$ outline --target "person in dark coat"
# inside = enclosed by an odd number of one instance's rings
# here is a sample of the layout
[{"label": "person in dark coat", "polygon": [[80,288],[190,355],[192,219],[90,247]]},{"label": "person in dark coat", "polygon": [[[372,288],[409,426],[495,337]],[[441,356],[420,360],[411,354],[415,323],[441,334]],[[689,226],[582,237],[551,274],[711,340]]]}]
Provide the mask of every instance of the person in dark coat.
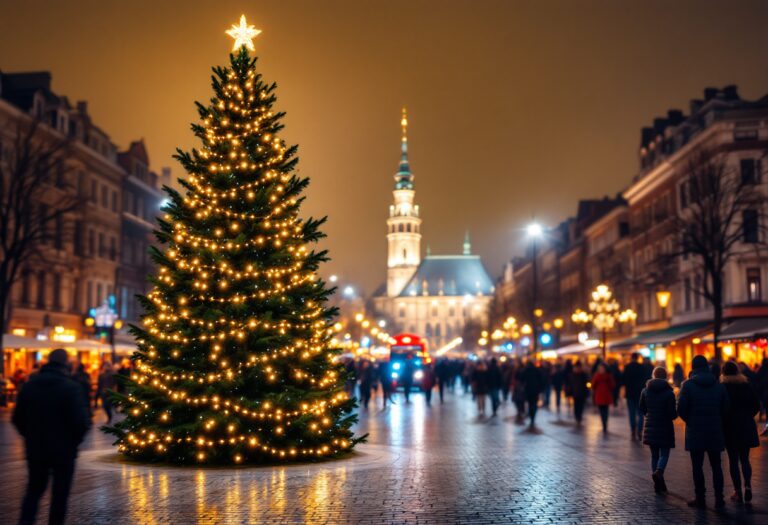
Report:
[{"label": "person in dark coat", "polygon": [[[731,478],[735,491],[731,498],[736,503],[750,502],[752,498],[751,481],[752,470],[749,457],[750,449],[758,447],[759,443],[756,424],[754,418],[759,411],[759,398],[745,376],[739,372],[738,366],[732,360],[723,364],[721,381],[727,393],[730,403],[722,422]],[[739,465],[744,478],[744,492],[742,495],[742,485]]]},{"label": "person in dark coat", "polygon": [[485,411],[486,399],[488,391],[488,371],[484,361],[479,361],[471,373],[471,382],[475,399],[477,403],[478,411],[479,416],[485,416]]},{"label": "person in dark coat", "polygon": [[768,357],[763,359],[760,367],[756,373],[758,390],[758,394],[761,402],[761,415],[768,416]]},{"label": "person in dark coat", "polygon": [[450,384],[453,374],[451,368],[451,364],[445,359],[439,359],[435,365],[435,369],[434,369],[438,384],[438,388],[440,401],[441,405],[444,401],[444,391],[446,386]]},{"label": "person in dark coat", "polygon": [[690,454],[691,458],[695,491],[695,499],[688,502],[689,506],[701,508],[705,508],[705,482],[703,470],[704,456],[708,456],[712,470],[715,495],[715,507],[720,510],[725,504],[723,494],[723,473],[721,463],[721,453],[725,447],[725,438],[721,421],[729,409],[728,395],[724,387],[711,373],[706,358],[698,354],[692,361],[691,377],[682,384],[678,397],[678,415],[686,422],[685,447]]},{"label": "person in dark coat", "polygon": [[91,379],[84,366],[82,363],[77,363],[74,368],[74,372],[72,377],[78,385],[80,385],[85,402],[90,414],[92,415],[91,408]]},{"label": "person in dark coat", "polygon": [[589,394],[588,383],[588,376],[579,360],[574,364],[570,374],[570,390],[574,405],[574,416],[578,427],[581,426],[584,408]]},{"label": "person in dark coat", "polygon": [[651,453],[652,478],[656,493],[666,493],[667,489],[664,477],[664,472],[669,459],[671,448],[675,448],[675,436],[673,422],[677,417],[676,401],[674,391],[667,380],[667,371],[661,367],[657,367],[641,393],[638,408],[644,416],[642,442],[650,447]]},{"label": "person in dark coat", "polygon": [[387,362],[383,362],[379,364],[378,370],[379,376],[379,381],[382,391],[382,403],[383,401],[382,410],[387,408],[387,402],[394,404],[392,397],[393,388],[391,364]]},{"label": "person in dark coat", "polygon": [[525,407],[526,399],[523,378],[524,366],[522,362],[518,360],[512,368],[510,375],[511,384],[510,388],[512,393],[512,400],[516,408],[516,413],[515,420],[517,424],[523,424],[525,419]]},{"label": "person in dark coat", "polygon": [[94,405],[100,399],[107,418],[108,425],[112,419],[112,401],[111,396],[116,387],[116,380],[111,363],[107,361],[103,365],[97,381],[97,388]]},{"label": "person in dark coat", "polygon": [[421,382],[421,388],[425,395],[426,406],[431,406],[432,391],[436,383],[436,378],[432,363],[426,363],[421,370],[422,375]]},{"label": "person in dark coat", "polygon": [[358,374],[359,380],[359,387],[361,403],[366,411],[368,409],[372,392],[375,376],[373,365],[369,360],[362,360]]},{"label": "person in dark coat", "polygon": [[540,369],[536,367],[532,360],[527,362],[522,374],[522,380],[524,388],[525,398],[528,404],[529,428],[533,429],[535,425],[535,419],[538,407],[539,395],[543,392],[544,386]]},{"label": "person in dark coat", "polygon": [[636,352],[631,355],[631,362],[626,365],[622,375],[629,418],[632,439],[641,439],[643,430],[643,416],[637,409],[640,395],[648,380],[651,379],[651,374],[643,363],[640,362],[640,354]]},{"label": "person in dark coat", "polygon": [[48,363],[24,385],[18,396],[12,419],[14,425],[24,439],[28,471],[28,483],[22,504],[20,524],[34,524],[40,499],[45,491],[51,472],[53,480],[49,517],[49,524],[64,524],[68,497],[74,472],[77,450],[90,426],[89,408],[86,403],[81,388],[70,376],[67,350],[57,349],[49,354]]},{"label": "person in dark coat", "polygon": [[607,371],[606,365],[601,363],[598,366],[595,373],[592,378],[593,399],[595,404],[599,410],[604,434],[608,434],[608,425],[609,409],[613,402],[613,395],[615,384],[613,375]]},{"label": "person in dark coat", "polygon": [[554,366],[551,378],[551,383],[555,393],[556,410],[560,415],[562,394],[565,380],[565,375],[562,364],[558,362]]},{"label": "person in dark coat", "polygon": [[680,387],[685,379],[684,371],[680,363],[676,363],[674,367],[672,376],[673,384],[675,388],[680,388]]},{"label": "person in dark coat", "polygon": [[492,409],[492,417],[496,417],[498,408],[501,402],[500,397],[503,380],[502,372],[495,358],[491,358],[487,371],[488,377],[488,392],[490,397]]}]

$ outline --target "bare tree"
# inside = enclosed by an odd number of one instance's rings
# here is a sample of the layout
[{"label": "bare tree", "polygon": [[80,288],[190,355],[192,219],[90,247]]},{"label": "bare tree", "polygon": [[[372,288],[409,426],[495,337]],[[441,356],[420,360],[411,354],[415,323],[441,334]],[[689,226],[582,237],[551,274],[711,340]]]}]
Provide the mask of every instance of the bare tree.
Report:
[{"label": "bare tree", "polygon": [[690,257],[693,264],[702,277],[700,289],[696,290],[710,303],[713,309],[713,327],[715,359],[721,360],[719,341],[723,320],[724,271],[729,261],[750,251],[759,252],[764,249],[765,197],[759,188],[759,170],[755,169],[754,178],[745,177],[729,163],[726,153],[718,153],[708,150],[700,150],[692,156],[686,168],[685,181],[681,189],[683,195],[679,212],[671,215],[674,229],[679,239],[679,245],[672,255],[676,257]]},{"label": "bare tree", "polygon": [[80,203],[78,196],[66,192],[52,191],[55,186],[62,186],[61,181],[65,179],[66,159],[71,153],[71,141],[52,131],[38,120],[31,119],[18,122],[13,131],[11,146],[0,161],[0,349],[6,331],[12,287],[20,276],[22,267],[36,261],[41,256],[40,246],[51,227],[65,215],[77,209]]}]

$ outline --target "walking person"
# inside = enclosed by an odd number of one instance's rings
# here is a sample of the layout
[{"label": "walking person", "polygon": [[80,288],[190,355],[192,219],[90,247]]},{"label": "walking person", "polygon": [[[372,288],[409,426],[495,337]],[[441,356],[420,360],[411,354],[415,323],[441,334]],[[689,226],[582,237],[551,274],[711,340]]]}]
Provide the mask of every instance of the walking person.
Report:
[{"label": "walking person", "polygon": [[[764,357],[756,374],[757,376],[758,394],[761,404],[761,415],[768,421],[768,357]],[[768,425],[767,423],[762,435],[768,434]]]},{"label": "walking person", "polygon": [[526,399],[523,376],[524,368],[522,362],[517,360],[510,375],[510,378],[512,382],[511,388],[512,396],[512,400],[516,408],[516,413],[515,420],[517,424],[523,424],[525,419],[525,407]]},{"label": "walking person", "polygon": [[439,395],[440,403],[443,404],[444,400],[444,391],[446,386],[450,385],[453,376],[451,364],[445,359],[439,359],[436,364],[434,370],[438,383]]},{"label": "walking person", "polygon": [[596,372],[592,378],[592,387],[594,394],[594,404],[598,407],[601,419],[604,436],[608,434],[608,424],[609,410],[614,401],[613,397],[615,382],[613,375],[607,371],[606,365],[602,363],[598,365]]},{"label": "walking person", "polygon": [[500,397],[503,380],[502,372],[495,358],[492,358],[488,367],[488,389],[492,410],[492,417],[496,417],[498,408],[500,404]]},{"label": "walking person", "polygon": [[[759,447],[759,441],[756,424],[754,419],[759,410],[759,400],[753,388],[734,362],[729,360],[722,367],[721,383],[728,394],[729,406],[722,421],[726,450],[728,456],[730,476],[734,487],[734,493],[730,499],[737,503],[750,502],[752,498],[751,478],[752,470],[749,457],[751,448]],[[742,473],[743,475],[743,490],[742,494]]]},{"label": "walking person", "polygon": [[557,414],[560,415],[561,409],[561,402],[564,383],[564,373],[562,364],[559,362],[554,365],[551,378],[551,384],[555,394],[555,401]]},{"label": "walking person", "polygon": [[674,392],[667,379],[667,371],[661,367],[656,367],[652,374],[652,379],[648,381],[640,396],[638,408],[644,416],[642,442],[650,447],[651,453],[651,469],[655,492],[659,494],[668,492],[663,475],[669,459],[671,448],[675,448],[675,437],[673,421],[677,418],[676,400]]},{"label": "walking person", "polygon": [[365,410],[368,410],[374,381],[375,377],[372,363],[367,360],[362,360],[359,372],[359,387],[361,402]]},{"label": "walking person", "polygon": [[95,404],[100,399],[102,403],[102,407],[107,417],[107,424],[111,423],[112,417],[112,403],[111,396],[116,387],[116,380],[111,361],[106,361],[103,365],[97,381],[97,390],[95,398]]},{"label": "walking person", "polygon": [[674,367],[672,378],[674,387],[679,389],[685,379],[684,371],[680,363],[676,363]]},{"label": "walking person", "polygon": [[422,371],[421,388],[425,395],[426,406],[431,406],[432,391],[434,387],[436,382],[436,378],[435,373],[433,367],[431,363],[426,364],[422,367]]},{"label": "walking person", "polygon": [[528,361],[522,375],[522,379],[524,386],[525,399],[528,404],[529,428],[532,429],[535,427],[535,418],[537,413],[539,398],[544,389],[541,369],[535,366],[534,361]]},{"label": "walking person", "polygon": [[18,396],[12,419],[14,425],[24,439],[28,471],[28,482],[21,509],[20,525],[34,524],[40,500],[46,489],[49,476],[53,477],[49,518],[49,524],[63,524],[65,520],[67,503],[75,467],[77,449],[90,425],[89,408],[85,402],[81,387],[72,379],[66,349],[56,349],[49,354],[48,363],[24,385]]},{"label": "walking person", "polygon": [[393,391],[393,387],[391,367],[390,363],[383,362],[379,364],[378,372],[379,370],[379,381],[381,385],[382,393],[382,410],[386,409],[388,402],[394,404],[394,402],[391,397]]},{"label": "walking person", "polygon": [[92,416],[91,405],[91,392],[92,390],[91,379],[84,366],[80,361],[74,367],[74,372],[72,376],[76,383],[81,387],[81,391],[90,415]]},{"label": "walking person", "polygon": [[583,417],[583,413],[586,402],[589,395],[588,380],[587,374],[583,367],[581,362],[577,361],[574,365],[570,373],[570,389],[573,400],[574,407],[574,416],[577,426],[581,426]]},{"label": "walking person", "polygon": [[721,463],[721,453],[725,447],[725,439],[722,424],[722,420],[729,408],[728,395],[724,387],[711,373],[706,358],[700,354],[693,358],[691,377],[682,384],[678,397],[678,415],[686,422],[685,439],[685,447],[691,457],[695,494],[695,498],[687,503],[690,507],[705,508],[705,481],[703,469],[704,456],[707,455],[712,470],[716,509],[722,509],[725,505],[723,493],[724,487],[723,473]]},{"label": "walking person", "polygon": [[633,440],[642,438],[643,424],[643,416],[637,409],[640,395],[648,380],[651,379],[651,374],[646,365],[640,362],[641,355],[637,352],[631,354],[631,362],[626,365],[622,375],[629,418],[631,434]]},{"label": "walking person", "polygon": [[471,380],[473,394],[477,404],[478,410],[478,414],[481,418],[485,416],[486,397],[488,392],[488,373],[486,365],[483,361],[479,361],[472,371]]}]

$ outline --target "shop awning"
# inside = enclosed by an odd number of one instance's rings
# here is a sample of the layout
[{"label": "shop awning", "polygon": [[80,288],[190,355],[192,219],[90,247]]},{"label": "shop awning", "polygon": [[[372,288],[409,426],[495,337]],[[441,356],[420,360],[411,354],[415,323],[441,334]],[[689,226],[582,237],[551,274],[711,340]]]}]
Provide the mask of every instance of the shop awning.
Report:
[{"label": "shop awning", "polygon": [[662,330],[653,330],[645,332],[641,332],[629,338],[613,343],[609,343],[609,347],[615,349],[630,348],[634,346],[667,345],[671,342],[692,337],[706,331],[711,328],[711,323],[706,321],[702,322],[690,323],[672,326]]},{"label": "shop awning", "polygon": [[577,354],[594,352],[596,353],[600,351],[599,343],[596,345],[587,345],[577,342],[572,344],[561,347],[556,350],[557,355],[570,355]]},{"label": "shop awning", "polygon": [[27,337],[10,334],[4,334],[2,345],[4,349],[20,349],[20,348],[37,350],[42,349],[47,349],[52,348],[52,342],[45,340],[38,340],[34,338]]},{"label": "shop awning", "polygon": [[721,332],[720,339],[722,341],[752,340],[763,337],[768,337],[768,318],[764,317],[757,317],[753,318],[748,318],[738,319],[730,323]]}]

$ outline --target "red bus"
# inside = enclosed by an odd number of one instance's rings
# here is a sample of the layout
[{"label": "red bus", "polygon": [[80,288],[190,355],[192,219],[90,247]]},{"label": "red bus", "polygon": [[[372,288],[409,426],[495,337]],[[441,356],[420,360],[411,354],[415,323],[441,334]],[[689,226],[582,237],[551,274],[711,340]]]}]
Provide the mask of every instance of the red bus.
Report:
[{"label": "red bus", "polygon": [[402,384],[405,374],[412,373],[412,384],[417,387],[421,385],[421,381],[423,377],[422,367],[431,362],[427,349],[425,340],[414,334],[405,333],[393,336],[394,342],[390,344],[389,372],[395,389]]}]

